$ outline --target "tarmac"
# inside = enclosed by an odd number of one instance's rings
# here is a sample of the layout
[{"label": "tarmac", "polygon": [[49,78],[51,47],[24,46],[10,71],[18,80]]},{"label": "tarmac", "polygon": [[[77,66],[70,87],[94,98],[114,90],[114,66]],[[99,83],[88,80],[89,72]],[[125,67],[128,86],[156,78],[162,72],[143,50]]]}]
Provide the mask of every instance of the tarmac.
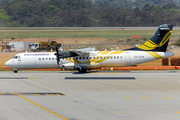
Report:
[{"label": "tarmac", "polygon": [[171,120],[180,120],[180,71],[133,71],[99,72],[95,71],[86,73],[51,71],[27,71],[15,73],[11,71],[0,72],[0,120]]}]

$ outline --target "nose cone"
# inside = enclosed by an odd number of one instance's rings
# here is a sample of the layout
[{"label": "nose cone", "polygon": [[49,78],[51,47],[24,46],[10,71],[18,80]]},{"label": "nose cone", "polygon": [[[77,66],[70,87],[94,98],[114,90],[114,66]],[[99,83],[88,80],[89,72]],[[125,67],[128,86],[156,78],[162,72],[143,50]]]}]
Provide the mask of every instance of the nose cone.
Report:
[{"label": "nose cone", "polygon": [[8,61],[4,64],[8,67],[10,67],[10,61]]}]

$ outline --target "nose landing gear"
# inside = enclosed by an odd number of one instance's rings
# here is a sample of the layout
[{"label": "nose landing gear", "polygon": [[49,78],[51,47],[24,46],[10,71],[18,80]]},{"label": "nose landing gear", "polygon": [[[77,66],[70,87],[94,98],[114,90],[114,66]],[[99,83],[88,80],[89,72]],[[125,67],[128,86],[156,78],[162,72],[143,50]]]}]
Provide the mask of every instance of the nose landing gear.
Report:
[{"label": "nose landing gear", "polygon": [[17,73],[18,71],[18,69],[14,69],[14,73]]}]

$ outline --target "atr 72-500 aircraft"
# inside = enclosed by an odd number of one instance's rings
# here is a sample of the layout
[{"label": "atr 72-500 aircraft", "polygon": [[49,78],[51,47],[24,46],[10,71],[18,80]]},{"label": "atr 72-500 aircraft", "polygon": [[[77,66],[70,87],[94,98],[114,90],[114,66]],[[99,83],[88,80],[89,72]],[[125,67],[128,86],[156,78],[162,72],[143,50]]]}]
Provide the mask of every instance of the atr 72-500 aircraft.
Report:
[{"label": "atr 72-500 aircraft", "polygon": [[11,59],[4,64],[9,67],[14,68],[14,73],[17,73],[18,69],[47,68],[62,68],[74,70],[78,70],[80,72],[86,72],[86,71],[94,68],[107,67],[113,67],[130,66],[150,61],[167,57],[172,56],[175,54],[171,53],[166,52],[166,51],[168,44],[172,31],[173,25],[171,24],[163,24],[165,25],[160,25],[154,36],[143,44],[138,47],[136,47],[119,51],[103,51],[85,50],[61,51],[55,50],[58,52],[51,52],[25,53],[21,53],[17,54]]}]

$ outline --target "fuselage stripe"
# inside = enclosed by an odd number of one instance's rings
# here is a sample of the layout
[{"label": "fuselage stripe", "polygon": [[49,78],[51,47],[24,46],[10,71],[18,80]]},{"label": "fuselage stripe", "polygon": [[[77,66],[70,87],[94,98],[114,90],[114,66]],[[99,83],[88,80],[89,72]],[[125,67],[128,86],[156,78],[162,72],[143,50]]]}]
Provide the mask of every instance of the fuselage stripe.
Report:
[{"label": "fuselage stripe", "polygon": [[154,58],[159,59],[155,54],[152,53],[154,52],[146,52],[149,54],[154,57]]}]

